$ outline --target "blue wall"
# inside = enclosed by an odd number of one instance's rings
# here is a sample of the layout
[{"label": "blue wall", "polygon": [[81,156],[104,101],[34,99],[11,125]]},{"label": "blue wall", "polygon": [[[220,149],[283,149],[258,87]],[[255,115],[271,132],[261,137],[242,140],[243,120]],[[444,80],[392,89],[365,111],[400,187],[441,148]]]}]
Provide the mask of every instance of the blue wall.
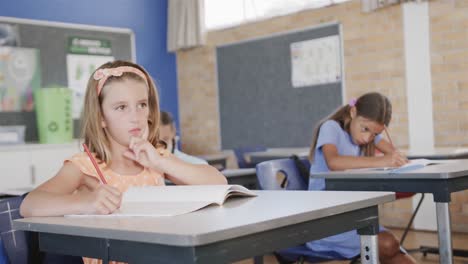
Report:
[{"label": "blue wall", "polygon": [[134,31],[136,40],[136,47],[137,63],[145,67],[154,78],[158,85],[162,109],[173,113],[174,117],[178,120],[177,80],[175,54],[167,52],[166,44],[167,22],[167,0],[82,0],[78,1],[68,0],[16,0],[14,1],[0,1],[0,16],[23,18],[93,25],[104,26],[129,28]]}]

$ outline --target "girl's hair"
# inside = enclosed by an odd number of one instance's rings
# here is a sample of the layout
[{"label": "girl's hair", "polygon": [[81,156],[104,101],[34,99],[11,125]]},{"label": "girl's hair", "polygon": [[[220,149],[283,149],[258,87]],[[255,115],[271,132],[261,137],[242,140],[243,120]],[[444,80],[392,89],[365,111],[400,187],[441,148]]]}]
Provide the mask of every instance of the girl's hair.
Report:
[{"label": "girl's hair", "polygon": [[[356,115],[384,125],[388,127],[391,119],[392,111],[391,103],[387,97],[377,92],[370,92],[372,93],[367,93],[358,98],[355,102],[342,106],[329,116],[319,122],[314,131],[312,143],[309,155],[309,159],[313,162],[319,132],[322,124],[328,120],[333,120],[339,123],[342,129],[350,133],[351,114],[350,111],[353,105],[356,107]],[[373,140],[364,145],[360,146],[360,152],[366,156],[373,156],[375,153],[375,145]]]},{"label": "girl's hair", "polygon": [[[161,126],[165,126],[170,125],[171,129],[175,129],[174,119],[170,113],[165,111],[161,111],[160,113],[161,117]],[[170,140],[172,140],[171,144],[172,143],[171,153],[174,153],[175,151],[176,145],[176,141],[175,137]],[[167,148],[167,143],[166,145],[166,150]],[[163,140],[162,142],[164,142]]]},{"label": "girl's hair", "polygon": [[165,126],[166,125],[173,125],[174,121],[173,117],[172,116],[169,112],[163,111],[160,112],[161,118],[161,125]]},{"label": "girl's hair", "polygon": [[115,68],[123,66],[133,67],[143,72],[146,80],[134,72],[123,72],[121,76],[110,76],[105,82],[102,88],[103,92],[97,93],[98,80],[94,80],[94,72],[89,79],[85,96],[83,113],[82,114],[82,135],[84,142],[92,152],[96,153],[96,157],[100,160],[110,164],[111,160],[110,147],[110,142],[102,125],[103,117],[101,105],[106,93],[105,88],[111,84],[117,82],[121,82],[125,80],[134,80],[148,84],[148,106],[149,110],[148,123],[148,140],[153,146],[157,147],[159,142],[159,125],[160,121],[159,100],[155,84],[146,70],[142,67],[133,63],[125,61],[116,61],[106,63],[95,70]]}]

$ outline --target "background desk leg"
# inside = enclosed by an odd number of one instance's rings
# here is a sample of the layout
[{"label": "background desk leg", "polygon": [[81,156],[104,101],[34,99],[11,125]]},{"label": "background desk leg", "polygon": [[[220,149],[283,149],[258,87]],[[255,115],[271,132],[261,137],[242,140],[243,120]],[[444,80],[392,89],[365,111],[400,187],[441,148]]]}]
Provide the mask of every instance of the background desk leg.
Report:
[{"label": "background desk leg", "polygon": [[255,256],[254,259],[254,264],[263,264],[263,256]]},{"label": "background desk leg", "polygon": [[440,263],[449,264],[453,263],[452,243],[451,234],[451,225],[450,218],[449,203],[440,202],[436,202],[436,208],[437,222],[439,243],[439,247]]},{"label": "background desk leg", "polygon": [[362,235],[360,236],[361,244],[361,263],[364,264],[378,264],[378,250],[377,235]]}]

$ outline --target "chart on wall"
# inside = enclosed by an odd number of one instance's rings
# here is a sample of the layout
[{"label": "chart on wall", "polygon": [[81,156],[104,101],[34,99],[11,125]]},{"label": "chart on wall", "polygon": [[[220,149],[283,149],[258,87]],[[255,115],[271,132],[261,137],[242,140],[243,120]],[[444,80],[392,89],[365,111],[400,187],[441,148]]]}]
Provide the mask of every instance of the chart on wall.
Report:
[{"label": "chart on wall", "polygon": [[83,105],[86,88],[89,78],[98,67],[107,62],[114,60],[114,57],[109,55],[112,54],[110,41],[102,39],[94,39],[75,37],[70,37],[69,42],[67,58],[67,70],[68,86],[73,92],[73,107],[72,116],[75,120],[80,117]]},{"label": "chart on wall", "polygon": [[292,43],[290,44],[292,77],[292,83],[294,88],[318,85],[341,81],[341,58],[339,36],[329,36],[326,37]]},{"label": "chart on wall", "polygon": [[4,46],[0,46],[0,112],[13,112],[34,111],[33,95],[34,91],[40,88],[41,82],[41,72],[39,60],[39,49],[24,48]]}]

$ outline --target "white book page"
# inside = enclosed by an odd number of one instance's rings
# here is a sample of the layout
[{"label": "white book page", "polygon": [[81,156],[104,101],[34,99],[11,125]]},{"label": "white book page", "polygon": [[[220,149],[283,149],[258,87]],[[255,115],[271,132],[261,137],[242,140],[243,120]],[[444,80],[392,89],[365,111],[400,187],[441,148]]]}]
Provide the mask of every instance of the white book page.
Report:
[{"label": "white book page", "polygon": [[214,203],[221,205],[229,195],[239,195],[243,194],[249,196],[255,196],[255,193],[240,185],[186,185],[184,186],[156,186],[134,187],[129,188],[125,193],[123,197],[123,202],[140,202],[144,201],[147,202],[151,201],[166,202],[185,202],[190,201],[196,202],[200,201]]},{"label": "white book page", "polygon": [[435,161],[427,159],[413,159],[415,160],[411,160],[406,164],[400,167],[396,168],[395,168],[391,171],[395,173],[405,172],[411,170],[419,169],[431,164],[437,164],[437,161]]},{"label": "white book page", "polygon": [[442,162],[426,159],[413,159],[415,160],[411,160],[406,164],[402,166],[398,167],[379,167],[369,168],[349,169],[345,171],[349,171],[352,172],[367,171],[386,171],[394,173],[404,172],[407,171],[421,168],[431,164],[443,163]]},{"label": "white book page", "polygon": [[212,202],[221,204],[229,188],[229,185],[189,185],[185,186],[156,186],[134,187],[129,188],[125,193],[123,197],[123,202],[148,202],[152,201],[165,202],[182,202],[195,201]]},{"label": "white book page", "polygon": [[111,217],[134,216],[174,216],[192,212],[200,209],[212,204],[222,205],[227,198],[231,196],[256,196],[255,193],[242,186],[236,185],[191,185],[189,186],[156,186],[134,187],[129,188],[124,194],[121,207],[115,213],[108,215],[66,215],[69,217]]}]

